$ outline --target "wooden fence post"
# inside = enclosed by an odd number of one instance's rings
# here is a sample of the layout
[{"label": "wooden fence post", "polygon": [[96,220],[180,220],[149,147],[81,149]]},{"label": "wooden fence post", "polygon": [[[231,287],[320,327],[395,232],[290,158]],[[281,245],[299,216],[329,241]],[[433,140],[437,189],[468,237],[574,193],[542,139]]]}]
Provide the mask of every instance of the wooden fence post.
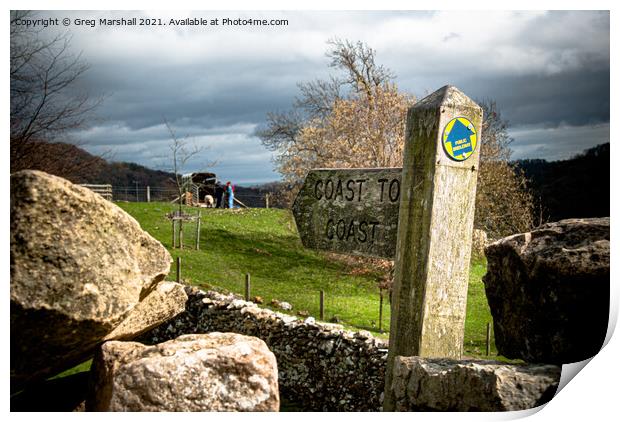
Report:
[{"label": "wooden fence post", "polygon": [[146,196],[147,202],[151,202],[150,197],[150,186],[147,186],[146,189]]},{"label": "wooden fence post", "polygon": [[245,301],[250,301],[251,288],[250,279],[250,274],[248,273],[246,273],[245,280]]},{"label": "wooden fence post", "polygon": [[266,193],[265,196],[265,201],[266,207],[264,208],[269,209],[269,193]]},{"label": "wooden fence post", "polygon": [[320,290],[320,320],[324,320],[324,291],[322,290]]},{"label": "wooden fence post", "polygon": [[200,246],[200,237],[201,217],[201,212],[202,211],[198,210],[196,225],[196,250],[199,250]]},{"label": "wooden fence post", "polygon": [[489,356],[490,354],[491,332],[491,322],[487,323],[486,338],[486,356]]},{"label": "wooden fence post", "polygon": [[183,249],[183,219],[180,217],[178,221],[179,227],[179,235],[178,233],[179,241],[179,248],[182,249]]},{"label": "wooden fence post", "polygon": [[176,259],[176,282],[179,283],[181,279],[181,259],[182,258],[178,257]]},{"label": "wooden fence post", "polygon": [[176,234],[176,221],[173,216],[172,221],[172,247],[175,248],[177,247],[176,240],[177,239]]},{"label": "wooden fence post", "polygon": [[380,296],[379,315],[379,331],[381,332],[383,331],[382,329],[383,311],[383,290],[380,290]]},{"label": "wooden fence post", "polygon": [[465,314],[479,157],[482,120],[482,109],[454,86],[445,86],[421,100],[409,109],[407,119],[401,186],[389,346],[383,407],[384,411],[394,411],[395,400],[392,382],[394,360],[396,356],[444,357],[458,359],[462,356]]}]

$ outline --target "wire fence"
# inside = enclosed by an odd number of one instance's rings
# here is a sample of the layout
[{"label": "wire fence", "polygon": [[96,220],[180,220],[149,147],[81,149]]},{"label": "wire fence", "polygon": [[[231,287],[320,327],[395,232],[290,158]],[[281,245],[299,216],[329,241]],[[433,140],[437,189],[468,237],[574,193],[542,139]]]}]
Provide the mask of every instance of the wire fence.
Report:
[{"label": "wire fence", "polygon": [[[390,319],[390,304],[388,291],[376,289],[376,294],[371,294],[360,296],[351,295],[339,288],[321,290],[303,289],[294,289],[276,292],[268,278],[252,276],[248,273],[243,277],[228,277],[221,283],[215,280],[209,281],[216,286],[225,290],[239,295],[249,301],[255,302],[262,307],[268,307],[276,311],[283,310],[290,314],[294,314],[302,318],[312,317],[316,320],[347,325],[355,329],[360,329],[382,334],[389,333]],[[179,273],[179,280],[185,280],[184,276],[183,263],[177,260],[170,274]],[[191,242],[186,242],[185,245],[191,248]]]},{"label": "wire fence", "polygon": [[[171,202],[177,199],[179,195],[177,189],[168,187],[161,187],[141,186],[111,186],[112,194],[112,200],[119,202]],[[268,208],[274,205],[269,203],[270,193],[263,193],[245,192],[235,192],[235,198],[244,205],[250,208]],[[223,208],[229,205],[222,199],[220,207]],[[215,197],[213,206],[217,205]]]}]

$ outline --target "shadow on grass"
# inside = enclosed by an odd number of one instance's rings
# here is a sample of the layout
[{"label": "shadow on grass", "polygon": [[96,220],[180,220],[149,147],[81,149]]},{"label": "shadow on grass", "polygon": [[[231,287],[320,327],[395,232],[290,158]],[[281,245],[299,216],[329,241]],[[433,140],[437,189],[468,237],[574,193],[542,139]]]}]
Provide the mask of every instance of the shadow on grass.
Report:
[{"label": "shadow on grass", "polygon": [[60,378],[50,379],[29,387],[11,396],[10,401],[10,412],[47,412],[56,411],[69,412],[75,410],[86,398],[90,372],[86,371]]},{"label": "shadow on grass", "polygon": [[[250,272],[254,276],[271,280],[275,282],[289,282],[291,275],[310,279],[320,274],[333,280],[338,277],[351,277],[346,273],[347,267],[344,263],[331,261],[319,252],[309,250],[304,248],[297,236],[280,236],[274,235],[259,237],[255,234],[236,233],[220,229],[205,231],[201,240],[201,250],[216,257],[223,264],[232,269],[236,269],[241,272]],[[364,282],[356,287],[366,290],[377,288],[370,282],[374,277],[367,275],[365,279],[369,281],[368,285]]]}]

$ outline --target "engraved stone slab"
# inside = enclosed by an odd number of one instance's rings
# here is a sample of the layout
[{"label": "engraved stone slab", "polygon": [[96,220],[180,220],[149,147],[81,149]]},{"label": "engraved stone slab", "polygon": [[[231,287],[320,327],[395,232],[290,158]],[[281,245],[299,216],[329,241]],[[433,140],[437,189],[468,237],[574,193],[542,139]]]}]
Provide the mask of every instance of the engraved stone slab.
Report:
[{"label": "engraved stone slab", "polygon": [[293,213],[303,245],[308,248],[360,255],[391,258],[395,256],[401,184],[401,168],[375,168],[371,169],[314,169],[309,172],[293,206]]}]

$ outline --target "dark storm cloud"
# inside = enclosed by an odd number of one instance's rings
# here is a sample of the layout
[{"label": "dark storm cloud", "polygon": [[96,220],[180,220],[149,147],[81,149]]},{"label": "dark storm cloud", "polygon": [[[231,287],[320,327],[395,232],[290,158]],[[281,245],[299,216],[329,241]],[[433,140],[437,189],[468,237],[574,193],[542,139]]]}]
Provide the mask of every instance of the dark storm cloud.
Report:
[{"label": "dark storm cloud", "polygon": [[543,157],[551,161],[568,159],[585,149],[610,141],[610,132],[609,123],[602,123],[593,125],[575,126],[562,125],[555,128],[530,126],[516,127],[510,132],[515,140],[511,146],[514,159],[531,158],[538,158]]},{"label": "dark storm cloud", "polygon": [[[206,66],[196,66],[178,69],[167,66],[147,69],[135,65],[113,70],[109,65],[94,67],[83,82],[91,91],[106,93],[106,99],[99,112],[107,121],[122,122],[130,128],[136,130],[162,123],[162,116],[172,122],[183,120],[184,124],[206,128],[235,124],[239,122],[256,122],[264,120],[267,110],[284,110],[290,108],[292,98],[297,94],[296,81],[276,77],[279,73],[296,74],[296,68],[304,64],[298,63],[282,66],[277,64],[253,66],[248,63],[219,63]],[[255,72],[245,73],[252,66]]]},{"label": "dark storm cloud", "polygon": [[578,70],[550,75],[525,75],[514,77],[500,77],[463,81],[464,88],[476,93],[478,99],[492,99],[496,101],[505,117],[514,125],[541,124],[548,126],[557,126],[563,123],[573,125],[587,125],[610,121],[610,78],[609,69],[596,70],[580,69]]},{"label": "dark storm cloud", "polygon": [[[98,112],[101,119],[97,125],[73,135],[94,153],[113,150],[116,158],[157,167],[157,157],[166,155],[170,136],[162,121],[165,117],[179,136],[189,135],[196,144],[211,147],[202,159],[217,158],[222,177],[245,181],[274,179],[270,154],[253,135],[254,129],[265,122],[267,112],[288,110],[298,92],[297,83],[325,77],[333,72],[325,55],[327,40],[335,37],[363,41],[377,50],[377,61],[395,72],[400,90],[414,93],[420,98],[446,84],[456,85],[472,98],[495,100],[504,118],[510,122],[516,158],[533,157],[553,159],[564,158],[609,137],[609,12],[428,12],[193,12],[198,16],[231,15],[290,19],[288,28],[174,28],[147,30],[140,28],[72,28],[74,47],[92,67],[78,87],[106,97]],[[68,12],[73,16],[92,17],[126,15],[176,17],[173,12]]]}]

